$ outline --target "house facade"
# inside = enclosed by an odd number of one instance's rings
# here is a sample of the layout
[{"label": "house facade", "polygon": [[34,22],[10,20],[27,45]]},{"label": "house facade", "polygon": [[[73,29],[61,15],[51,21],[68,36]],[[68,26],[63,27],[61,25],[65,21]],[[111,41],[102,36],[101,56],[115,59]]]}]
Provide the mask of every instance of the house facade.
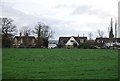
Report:
[{"label": "house facade", "polygon": [[87,41],[87,37],[77,37],[71,36],[73,37],[59,37],[59,41],[58,44],[68,47],[70,46],[71,48],[75,42],[78,46],[80,43],[85,43]]},{"label": "house facade", "polygon": [[31,47],[35,46],[35,37],[33,36],[15,36],[13,40],[13,47]]},{"label": "house facade", "polygon": [[98,46],[102,47],[100,46],[104,46],[108,48],[111,47],[115,46],[119,47],[120,45],[120,38],[96,38],[96,42],[98,45]]}]

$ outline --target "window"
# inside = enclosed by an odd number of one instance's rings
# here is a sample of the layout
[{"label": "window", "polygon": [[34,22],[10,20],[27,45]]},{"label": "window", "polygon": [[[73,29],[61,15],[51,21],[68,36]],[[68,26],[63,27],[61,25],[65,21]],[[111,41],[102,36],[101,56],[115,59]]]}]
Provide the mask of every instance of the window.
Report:
[{"label": "window", "polygon": [[66,43],[65,39],[64,42],[65,43]]},{"label": "window", "polygon": [[60,43],[63,43],[63,41],[60,41]]},{"label": "window", "polygon": [[81,41],[79,42],[84,43],[84,40],[82,39],[79,40]]},{"label": "window", "polygon": [[120,41],[117,42],[120,43]]},{"label": "window", "polygon": [[112,42],[115,43],[115,41]]},{"label": "window", "polygon": [[106,43],[106,41],[102,41],[105,43]]},{"label": "window", "polygon": [[97,40],[97,43],[100,43],[100,40]]},{"label": "window", "polygon": [[71,42],[74,42],[74,40],[71,40]]},{"label": "window", "polygon": [[83,41],[86,42],[86,40]]}]

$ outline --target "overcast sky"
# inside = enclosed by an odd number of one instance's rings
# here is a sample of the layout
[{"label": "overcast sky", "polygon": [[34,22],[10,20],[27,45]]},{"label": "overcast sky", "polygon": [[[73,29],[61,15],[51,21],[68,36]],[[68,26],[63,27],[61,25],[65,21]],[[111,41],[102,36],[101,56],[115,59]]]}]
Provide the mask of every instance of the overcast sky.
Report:
[{"label": "overcast sky", "polygon": [[10,17],[14,19],[14,22],[17,27],[18,27],[18,31],[23,25],[27,25],[32,29],[37,23],[38,22],[42,22],[51,27],[53,31],[55,31],[53,40],[54,39],[58,39],[59,36],[72,36],[76,35],[77,37],[78,33],[81,37],[83,34],[84,33],[86,37],[90,31],[91,32],[93,33],[93,38],[97,36],[96,32],[97,32],[98,29],[103,30],[106,32],[106,37],[108,34],[108,28],[110,25],[110,18],[112,17],[114,21],[116,17],[117,20],[118,12],[118,1],[120,0],[1,0],[0,5],[1,10],[2,8],[2,13],[0,13],[0,16],[6,17]]}]

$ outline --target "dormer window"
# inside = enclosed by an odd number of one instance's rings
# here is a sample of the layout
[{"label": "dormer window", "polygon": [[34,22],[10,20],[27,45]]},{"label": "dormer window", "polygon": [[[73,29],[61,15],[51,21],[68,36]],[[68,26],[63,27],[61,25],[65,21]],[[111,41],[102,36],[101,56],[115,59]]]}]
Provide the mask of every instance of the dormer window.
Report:
[{"label": "dormer window", "polygon": [[80,43],[84,43],[84,40],[82,39],[80,39]]},{"label": "dormer window", "polygon": [[71,42],[74,42],[74,40],[71,40]]}]

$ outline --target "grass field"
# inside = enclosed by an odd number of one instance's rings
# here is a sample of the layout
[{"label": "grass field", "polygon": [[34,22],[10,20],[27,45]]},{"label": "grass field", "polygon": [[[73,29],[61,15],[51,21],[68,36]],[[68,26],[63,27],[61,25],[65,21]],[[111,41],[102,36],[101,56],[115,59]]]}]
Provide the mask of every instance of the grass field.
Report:
[{"label": "grass field", "polygon": [[118,51],[116,50],[111,50],[93,49],[45,49],[19,48],[4,48],[3,51],[3,79],[114,79],[118,78]]}]

